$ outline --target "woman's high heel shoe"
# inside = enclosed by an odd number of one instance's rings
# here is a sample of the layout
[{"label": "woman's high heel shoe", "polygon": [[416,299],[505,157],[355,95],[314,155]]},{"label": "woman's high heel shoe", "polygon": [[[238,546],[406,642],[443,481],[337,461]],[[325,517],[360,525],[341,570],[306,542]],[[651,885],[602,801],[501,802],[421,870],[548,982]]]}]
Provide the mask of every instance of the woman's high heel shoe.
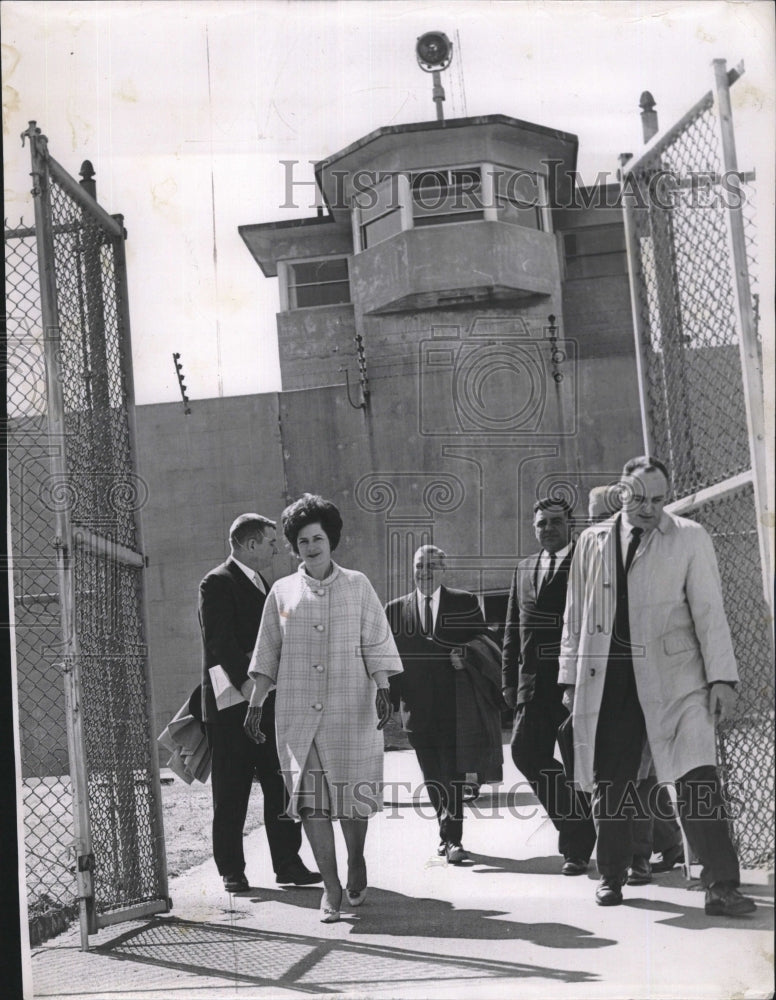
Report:
[{"label": "woman's high heel shoe", "polygon": [[364,902],[367,891],[367,887],[364,887],[361,891],[356,891],[346,889],[347,900],[350,906],[355,907],[359,906]]},{"label": "woman's high heel shoe", "polygon": [[324,923],[329,923],[338,922],[341,917],[341,913],[340,909],[341,903],[341,893],[340,896],[340,906],[334,907],[329,898],[325,889],[324,890],[321,901],[320,912],[320,921]]},{"label": "woman's high heel shoe", "polygon": [[[347,900],[350,906],[355,907],[360,906],[365,900],[367,888],[367,879],[366,864],[363,857],[359,864],[355,867],[361,877],[353,878],[352,880],[354,884],[362,883],[362,888],[357,890],[351,888],[349,884],[345,888]],[[348,883],[351,882],[350,869],[349,867],[349,874]]]}]

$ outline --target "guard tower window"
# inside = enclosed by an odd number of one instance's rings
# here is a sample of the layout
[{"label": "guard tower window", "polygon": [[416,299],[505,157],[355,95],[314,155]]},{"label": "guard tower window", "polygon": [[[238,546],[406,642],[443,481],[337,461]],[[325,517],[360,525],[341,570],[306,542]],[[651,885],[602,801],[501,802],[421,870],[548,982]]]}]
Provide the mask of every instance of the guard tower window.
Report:
[{"label": "guard tower window", "polygon": [[337,304],[350,302],[348,263],[347,257],[331,257],[288,264],[288,308],[295,309]]},{"label": "guard tower window", "polygon": [[484,208],[482,200],[482,181],[481,170],[479,166],[438,169],[410,174],[414,226],[445,224],[484,219]]},{"label": "guard tower window", "polygon": [[494,170],[494,189],[498,220],[504,222],[538,230],[544,230],[544,179],[537,173],[527,170],[496,166]]},{"label": "guard tower window", "polygon": [[402,231],[402,216],[401,193],[398,174],[393,174],[363,193],[365,204],[360,209],[360,249],[366,249],[393,236]]}]

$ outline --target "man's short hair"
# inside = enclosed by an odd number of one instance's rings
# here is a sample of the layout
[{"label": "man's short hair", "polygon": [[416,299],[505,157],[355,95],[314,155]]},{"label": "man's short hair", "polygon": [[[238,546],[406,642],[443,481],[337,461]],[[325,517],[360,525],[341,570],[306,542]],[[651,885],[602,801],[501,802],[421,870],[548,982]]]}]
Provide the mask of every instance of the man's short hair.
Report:
[{"label": "man's short hair", "polygon": [[571,518],[573,510],[572,505],[564,497],[544,497],[537,500],[533,506],[533,511],[534,515],[540,511],[556,512],[561,510],[566,512],[567,517]]},{"label": "man's short hair", "polygon": [[426,544],[418,547],[413,556],[413,564],[419,555],[436,555],[443,559],[446,559],[446,553],[440,548],[432,544]]},{"label": "man's short hair", "polygon": [[275,529],[275,522],[264,516],[254,513],[246,513],[236,517],[229,530],[229,538],[230,546],[234,547],[238,545],[243,546],[251,537],[263,538],[266,529]]},{"label": "man's short hair", "polygon": [[623,467],[622,476],[631,476],[635,472],[641,470],[646,472],[653,471],[658,471],[662,473],[665,478],[667,483],[670,483],[670,478],[668,470],[664,463],[652,456],[644,455],[633,457]]},{"label": "man's short hair", "polygon": [[590,489],[588,497],[588,515],[592,521],[599,521],[610,517],[621,509],[622,504],[619,484],[598,485]]}]

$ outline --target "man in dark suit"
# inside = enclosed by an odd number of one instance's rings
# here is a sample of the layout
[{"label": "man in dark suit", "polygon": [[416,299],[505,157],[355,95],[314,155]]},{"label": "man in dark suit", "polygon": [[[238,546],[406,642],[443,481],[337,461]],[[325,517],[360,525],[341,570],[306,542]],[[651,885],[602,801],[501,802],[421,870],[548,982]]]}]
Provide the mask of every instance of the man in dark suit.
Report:
[{"label": "man in dark suit", "polygon": [[416,590],[387,604],[386,611],[404,669],[403,673],[390,678],[393,706],[400,709],[403,726],[416,753],[429,796],[438,818],[440,839],[439,853],[456,865],[468,859],[462,845],[463,807],[462,792],[466,777],[456,767],[456,690],[455,671],[462,665],[457,651],[475,636],[486,632],[486,625],[476,595],[465,591],[449,589],[442,585],[445,569],[445,553],[435,546],[424,545],[414,554],[413,571]]},{"label": "man in dark suit", "polygon": [[565,501],[546,498],[535,502],[533,525],[541,550],[518,563],[509,594],[502,660],[503,698],[516,712],[511,743],[512,756],[516,766],[527,779],[559,833],[559,851],[564,856],[563,875],[580,875],[587,871],[596,836],[588,805],[579,793],[575,793],[565,779],[563,766],[553,755],[559,726],[569,714],[562,704],[562,693],[558,685],[558,661],[569,570],[573,551],[571,540],[571,509]]},{"label": "man in dark suit", "polygon": [[266,742],[256,745],[242,730],[248,703],[243,702],[218,710],[209,669],[221,665],[233,686],[249,700],[253,685],[247,674],[269,586],[260,571],[269,566],[276,550],[274,521],[253,513],[238,516],[229,531],[230,558],[207,574],[199,587],[199,618],[203,644],[202,713],[212,757],[213,833],[213,855],[227,891],[234,892],[250,889],[244,870],[243,833],[252,781],[257,776],[264,795],[264,821],[277,883],[307,885],[321,880],[319,873],[309,871],[299,857],[301,826],[284,816],[288,798],[281,775],[274,733],[274,692],[265,700],[263,717]]}]

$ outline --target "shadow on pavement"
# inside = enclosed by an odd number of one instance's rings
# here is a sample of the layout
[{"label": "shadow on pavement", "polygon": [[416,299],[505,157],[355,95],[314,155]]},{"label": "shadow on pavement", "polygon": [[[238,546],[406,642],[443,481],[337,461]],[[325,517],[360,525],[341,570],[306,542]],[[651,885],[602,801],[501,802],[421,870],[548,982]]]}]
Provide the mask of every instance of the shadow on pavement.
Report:
[{"label": "shadow on pavement", "polygon": [[317,994],[336,993],[369,985],[373,989],[431,982],[535,977],[561,983],[591,982],[599,978],[585,971],[559,970],[529,964],[460,957],[454,958],[400,948],[379,946],[300,935],[185,921],[174,918],[156,918],[145,925],[96,948],[94,952],[118,961],[140,963],[181,971],[210,978],[219,977],[246,984],[281,987]]},{"label": "shadow on pavement", "polygon": [[703,906],[702,895],[696,905],[685,907],[670,902],[643,898],[624,898],[624,905],[632,908],[666,913],[666,917],[658,922],[665,924],[693,930],[703,930],[723,927],[727,930],[737,929],[746,931],[772,929],[773,925],[773,898],[762,898],[758,887],[742,887],[742,892],[756,900],[757,908],[753,913],[738,917],[706,916]]},{"label": "shadow on pavement", "polygon": [[[498,920],[506,911],[482,909],[459,909],[449,902],[434,898],[410,897],[400,893],[369,887],[366,905],[350,911],[343,904],[343,913],[354,914],[344,919],[353,921],[352,933],[468,940],[526,940],[545,947],[578,949],[606,947],[616,944],[615,940],[595,936],[591,931],[562,923],[521,923],[512,919]],[[313,892],[306,888],[285,890],[258,890],[255,894],[243,893],[240,897],[258,903],[274,900],[311,909],[318,909],[321,891]]]},{"label": "shadow on pavement", "polygon": [[[558,855],[552,856],[543,856],[527,859],[519,859],[491,856],[470,852],[469,853],[472,862],[476,865],[488,866],[483,869],[475,869],[475,874],[485,875],[506,873],[527,874],[535,874],[559,876],[563,862],[562,857]],[[590,871],[595,871],[595,866],[592,862]]]}]

